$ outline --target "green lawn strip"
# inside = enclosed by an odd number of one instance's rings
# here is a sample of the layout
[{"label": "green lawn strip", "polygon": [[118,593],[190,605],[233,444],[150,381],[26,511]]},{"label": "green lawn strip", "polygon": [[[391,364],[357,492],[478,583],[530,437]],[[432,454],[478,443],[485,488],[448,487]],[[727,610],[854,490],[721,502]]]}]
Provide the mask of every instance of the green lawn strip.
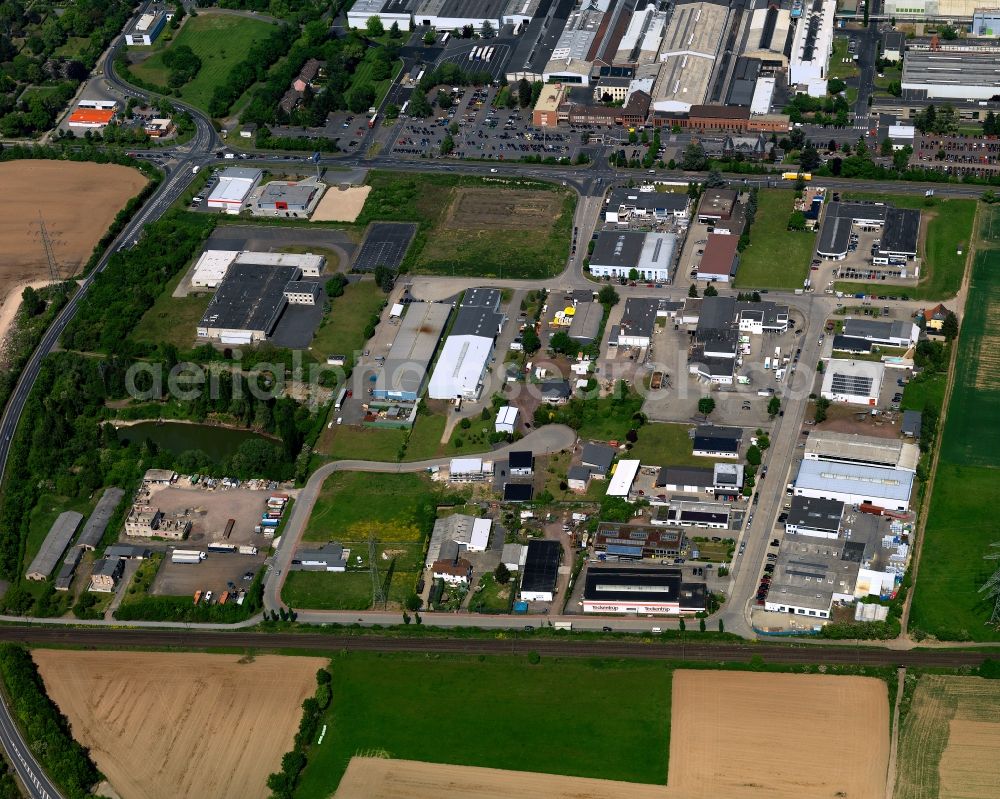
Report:
[{"label": "green lawn strip", "polygon": [[497,584],[491,571],[479,577],[478,588],[469,601],[469,610],[490,614],[504,614],[510,612],[512,600],[512,593],[516,585],[514,576],[504,585]]},{"label": "green lawn strip", "polygon": [[926,408],[933,408],[939,411],[943,404],[945,392],[947,385],[947,376],[944,372],[925,375],[919,375],[911,379],[903,390],[902,410],[915,410],[922,411]]},{"label": "green lawn strip", "polygon": [[348,355],[348,365],[353,364],[355,353],[363,348],[366,340],[364,333],[369,321],[383,306],[386,300],[385,295],[373,280],[363,280],[346,286],[343,295],[332,300],[330,312],[325,316],[312,341],[311,347],[314,357],[323,364],[328,355]]},{"label": "green lawn strip", "polygon": [[444,445],[440,443],[448,419],[444,415],[438,414],[419,413],[409,435],[404,461],[415,461],[431,459],[440,455],[449,445]]},{"label": "green lawn strip", "polygon": [[897,207],[914,208],[936,215],[928,221],[920,220],[927,225],[924,258],[921,267],[921,276],[916,286],[879,281],[871,282],[837,282],[834,288],[845,293],[905,294],[912,299],[943,300],[955,295],[959,290],[964,272],[966,258],[971,241],[977,204],[975,200],[927,198],[919,196],[895,195],[880,195],[848,192],[843,195],[844,200],[862,200],[891,203]]},{"label": "green lawn strip", "polygon": [[197,17],[188,17],[177,34],[170,43],[155,52],[148,59],[130,68],[135,75],[157,85],[166,86],[169,71],[163,61],[163,55],[169,47],[188,45],[201,60],[202,66],[193,80],[181,87],[181,99],[206,110],[215,88],[225,82],[234,67],[244,59],[252,45],[267,37],[274,26],[262,20],[230,15],[200,13]]},{"label": "green lawn strip", "polygon": [[754,222],[749,232],[751,244],[740,254],[740,262],[735,282],[736,287],[800,289],[809,271],[809,266],[815,247],[815,234],[808,231],[790,231],[786,228],[794,206],[794,192],[786,189],[764,189],[758,193],[758,208]]},{"label": "green lawn strip", "polygon": [[[368,752],[382,752],[398,758],[666,785],[671,695],[671,670],[662,664],[638,661],[628,663],[545,658],[535,665],[520,657],[465,658],[351,653],[333,659],[333,700],[324,722],[328,725],[323,744],[314,745],[294,795],[299,799],[326,799],[336,787],[352,755]],[[435,724],[433,736],[418,733],[427,726],[429,709],[443,706],[459,699],[464,712],[450,714],[446,723]],[[614,742],[614,757],[607,757],[609,742]]]},{"label": "green lawn strip", "polygon": [[133,340],[154,343],[170,343],[183,350],[189,349],[196,341],[197,327],[205,312],[212,297],[211,292],[201,292],[181,298],[171,296],[187,270],[182,270],[169,281],[150,309],[144,314],[132,334]]},{"label": "green lawn strip", "polygon": [[942,458],[954,464],[1000,467],[1000,379],[1000,369],[991,350],[996,346],[997,334],[995,316],[1000,307],[1000,250],[980,251],[974,262],[970,289],[962,322],[953,393],[949,406],[945,436],[942,442]]},{"label": "green lawn strip", "polygon": [[[323,430],[316,450],[334,460],[353,459],[362,457],[366,460],[394,462],[398,460],[399,451],[406,439],[407,433],[406,429],[360,427],[334,424],[331,428]],[[332,411],[333,418],[336,419],[336,411]]]},{"label": "green lawn strip", "polygon": [[[368,610],[372,604],[372,579],[369,571],[365,569],[340,573],[298,571],[290,572],[282,589],[282,598],[286,604],[295,609],[330,610]],[[388,583],[387,596],[390,602],[401,604],[414,589],[421,572],[396,568],[389,572],[387,563],[379,563],[379,576],[384,586]]]},{"label": "green lawn strip", "polygon": [[674,466],[711,466],[711,459],[697,457],[692,454],[693,442],[689,434],[692,425],[661,423],[650,423],[638,429],[639,439],[628,454],[629,458],[639,459],[643,465]]},{"label": "green lawn strip", "polygon": [[841,37],[835,37],[833,44],[833,50],[830,60],[830,65],[828,77],[832,79],[834,78],[845,79],[852,77],[857,76],[858,72],[857,64],[852,60],[848,63],[843,62],[845,58],[850,58],[848,50],[848,39]]},{"label": "green lawn strip", "polygon": [[428,475],[421,473],[388,474],[355,472],[338,472],[327,478],[314,505],[304,536],[306,541],[351,540],[365,540],[370,530],[381,542],[398,541],[420,542],[422,535],[417,518],[419,514],[433,513],[437,492]]},{"label": "green lawn strip", "polygon": [[[1000,539],[1000,521],[988,497],[994,496],[1000,480],[1000,470],[988,468],[958,465],[945,461],[943,456],[939,460],[924,537],[909,626],[911,635],[920,630],[944,640],[1000,641],[1000,630],[987,625],[993,602],[978,591],[996,567],[996,562],[984,560],[984,555],[995,551],[989,546]],[[950,435],[950,412],[944,440]]]}]

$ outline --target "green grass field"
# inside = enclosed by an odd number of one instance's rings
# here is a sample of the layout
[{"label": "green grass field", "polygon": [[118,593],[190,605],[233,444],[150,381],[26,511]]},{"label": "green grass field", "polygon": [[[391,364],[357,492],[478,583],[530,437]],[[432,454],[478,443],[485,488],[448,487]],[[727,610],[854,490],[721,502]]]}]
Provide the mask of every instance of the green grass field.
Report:
[{"label": "green grass field", "polygon": [[330,311],[323,320],[314,337],[311,346],[314,356],[323,363],[328,355],[342,354],[348,356],[347,366],[353,365],[355,353],[363,348],[365,342],[364,331],[371,317],[379,312],[386,301],[386,296],[372,279],[346,285],[343,295],[332,300]]},{"label": "green grass field", "polygon": [[881,282],[836,282],[836,289],[848,293],[884,293],[888,290],[898,293],[904,293],[912,299],[943,300],[954,296],[960,288],[973,231],[977,202],[973,200],[928,198],[904,195],[877,195],[861,193],[845,193],[842,198],[890,202],[898,207],[915,208],[934,216],[930,220],[922,217],[921,224],[927,226],[924,259],[920,278],[916,286],[903,286]]},{"label": "green grass field", "polygon": [[943,404],[947,381],[947,376],[944,372],[926,375],[921,375],[909,381],[903,390],[903,400],[901,404],[901,410],[916,410],[921,411],[928,407],[940,410]]},{"label": "green grass field", "polygon": [[397,462],[400,449],[407,437],[407,431],[403,429],[385,428],[367,428],[335,424],[329,428],[324,428],[316,447],[317,452],[334,460],[350,459],[357,458],[361,452],[366,460]]},{"label": "green grass field", "polygon": [[209,293],[202,293],[181,298],[171,296],[187,270],[183,270],[170,280],[153,305],[142,317],[132,334],[133,340],[154,343],[164,342],[172,344],[182,350],[188,349],[196,343],[197,326],[213,296]]},{"label": "green grass field", "polygon": [[188,45],[201,60],[202,66],[193,80],[181,87],[181,99],[206,110],[215,88],[225,82],[234,67],[244,59],[252,45],[268,36],[273,29],[271,24],[258,19],[201,12],[197,17],[187,17],[176,36],[170,42],[158,42],[149,58],[131,67],[132,72],[138,77],[162,87],[167,86],[169,71],[163,61],[163,54],[167,48],[178,45]]},{"label": "green grass field", "polygon": [[1000,406],[1000,356],[996,347],[995,316],[1000,306],[1000,251],[983,251],[974,262],[971,288],[962,325],[953,391],[945,424],[923,545],[911,617],[911,627],[943,639],[1000,641],[1000,630],[986,626],[991,607],[979,589],[998,564],[982,558],[995,550],[989,546],[1000,539],[1000,522],[990,501],[1000,484],[1000,428],[995,424]]},{"label": "green grass field", "polygon": [[691,426],[682,424],[650,423],[639,428],[639,438],[628,455],[629,458],[637,458],[645,465],[674,466],[711,466],[711,460],[692,455],[693,443],[688,433]]},{"label": "green grass field", "polygon": [[808,231],[788,231],[787,225],[794,203],[794,192],[786,189],[764,189],[758,193],[758,208],[754,223],[749,232],[751,244],[742,252],[735,283],[736,287],[800,289],[808,272],[811,259],[815,248],[815,234]]},{"label": "green grass field", "polygon": [[[357,221],[360,226],[373,221],[414,221],[420,225],[403,263],[413,271],[434,274],[531,279],[550,277],[562,271],[566,264],[576,197],[561,187],[535,180],[506,181],[507,186],[497,186],[496,181],[466,176],[434,174],[407,174],[372,170],[367,181],[373,188]],[[456,213],[452,224],[448,225],[448,216],[457,191],[463,188],[490,189],[490,196],[477,198],[467,206],[484,218],[504,218],[512,213],[504,205],[505,191],[539,192],[539,200],[553,199],[552,213],[545,221],[535,218],[531,227],[511,228],[507,223],[494,227],[484,223],[471,232],[464,214]]]},{"label": "green grass field", "polygon": [[[290,607],[298,609],[305,608],[319,610],[368,610],[372,603],[372,586],[370,572],[366,569],[341,573],[313,572],[294,571],[289,573],[282,591],[282,598]],[[380,575],[389,601],[401,604],[414,589],[419,572],[415,570],[394,569],[391,574],[387,573],[385,564],[380,564]],[[367,562],[367,550],[363,556]]]},{"label": "green grass field", "polygon": [[[298,799],[325,799],[335,790],[352,755],[368,752],[385,752],[389,757],[666,785],[671,697],[671,669],[663,664],[641,661],[621,662],[544,658],[534,666],[521,657],[429,658],[425,656],[351,653],[332,660],[333,698],[326,718],[327,730],[323,743],[313,747],[294,795]],[[457,704],[459,711],[436,718],[432,710]]]},{"label": "green grass field", "polygon": [[857,63],[852,60],[846,63],[843,61],[850,58],[848,50],[848,40],[843,37],[835,37],[833,44],[833,51],[830,60],[828,77],[832,79],[834,78],[845,79],[857,76],[859,71]]},{"label": "green grass field", "polygon": [[332,475],[325,481],[312,512],[303,538],[308,541],[347,540],[363,541],[371,531],[382,541],[420,541],[423,535],[417,524],[416,517],[421,508],[428,504],[434,509],[436,491],[428,475],[421,473],[387,474],[352,472],[341,472]]}]

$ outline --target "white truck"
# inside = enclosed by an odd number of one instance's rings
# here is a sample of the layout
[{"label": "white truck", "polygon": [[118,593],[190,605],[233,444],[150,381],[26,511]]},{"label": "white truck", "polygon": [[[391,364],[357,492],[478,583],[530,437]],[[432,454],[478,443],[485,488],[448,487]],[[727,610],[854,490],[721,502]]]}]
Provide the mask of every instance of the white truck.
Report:
[{"label": "white truck", "polygon": [[174,549],[171,555],[171,562],[177,564],[197,564],[206,558],[206,553],[198,550],[192,550]]},{"label": "white truck", "polygon": [[241,545],[237,548],[240,554],[249,555],[257,555],[258,551],[257,547],[248,545]]}]

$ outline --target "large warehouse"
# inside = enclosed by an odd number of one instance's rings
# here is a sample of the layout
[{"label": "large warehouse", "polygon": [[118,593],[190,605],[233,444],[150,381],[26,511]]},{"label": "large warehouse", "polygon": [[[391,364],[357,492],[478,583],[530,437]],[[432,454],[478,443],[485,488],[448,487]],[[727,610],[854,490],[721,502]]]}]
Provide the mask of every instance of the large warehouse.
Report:
[{"label": "large warehouse", "polygon": [[377,376],[373,393],[374,398],[415,402],[419,397],[430,366],[451,311],[451,306],[443,303],[416,302],[406,305],[406,312],[384,362]]},{"label": "large warehouse", "polygon": [[301,270],[293,266],[280,266],[267,270],[251,264],[232,264],[209,304],[197,328],[197,336],[201,339],[212,339],[224,344],[248,344],[264,341],[272,334],[289,301],[286,289],[299,283]]},{"label": "large warehouse", "polygon": [[599,235],[590,259],[590,272],[593,276],[633,279],[632,270],[638,272],[638,278],[645,281],[670,282],[677,245],[677,236],[672,233],[625,231],[603,231]]},{"label": "large warehouse", "polygon": [[665,33],[659,56],[660,63],[651,92],[652,110],[668,112],[688,112],[692,106],[706,102],[712,75],[730,12],[727,6],[703,2],[675,6]]},{"label": "large warehouse", "polygon": [[207,203],[208,207],[222,210],[229,214],[239,214],[242,209],[245,200],[260,182],[264,173],[259,169],[233,167],[223,170],[216,185],[208,196]]},{"label": "large warehouse", "polygon": [[232,264],[240,264],[257,266],[262,268],[284,266],[297,267],[303,277],[319,277],[325,266],[325,257],[319,254],[305,253],[270,253],[250,251],[206,250],[198,259],[191,274],[190,284],[195,288],[218,288]]},{"label": "large warehouse", "polygon": [[254,215],[263,216],[302,217],[312,213],[322,196],[326,186],[313,177],[298,181],[272,181],[264,185],[254,193],[251,204]]},{"label": "large warehouse", "polygon": [[674,568],[641,568],[613,567],[609,568],[589,568],[586,574],[583,603],[584,613],[641,614],[672,615],[703,612],[706,608],[706,586],[704,582],[684,582],[681,570]]},{"label": "large warehouse", "polygon": [[885,438],[821,430],[815,430],[807,439],[803,455],[806,460],[824,461],[876,466],[911,471],[915,471],[919,458],[919,448],[914,444],[903,441],[897,438]]},{"label": "large warehouse", "polygon": [[66,550],[72,538],[83,519],[82,513],[74,511],[67,511],[60,514],[52,525],[41,546],[25,573],[26,579],[40,581],[48,579]]},{"label": "large warehouse", "polygon": [[498,289],[474,288],[467,290],[458,309],[451,332],[442,349],[428,386],[428,395],[434,399],[477,399],[487,373],[495,340],[505,320],[504,314],[499,310],[502,295]]},{"label": "large warehouse", "polygon": [[834,500],[850,505],[868,504],[895,511],[907,511],[914,478],[914,472],[903,470],[863,465],[807,460],[802,460],[793,485],[793,495]]},{"label": "large warehouse", "polygon": [[807,6],[798,20],[793,40],[789,65],[788,84],[813,97],[822,97],[826,95],[829,63],[833,51],[834,19],[838,0],[807,0]]},{"label": "large warehouse", "polygon": [[349,28],[365,28],[370,17],[378,17],[387,30],[395,23],[401,31],[407,31],[411,29],[412,23],[412,13],[417,4],[418,0],[355,0],[347,14]]},{"label": "large warehouse", "polygon": [[904,99],[957,100],[981,101],[992,99],[1000,93],[1000,60],[995,52],[918,51],[906,50],[901,84]]},{"label": "large warehouse", "polygon": [[830,260],[844,260],[850,251],[850,236],[855,226],[867,231],[882,230],[882,235],[872,257],[873,264],[904,264],[917,256],[920,224],[920,211],[915,209],[902,209],[882,203],[846,202],[831,202],[826,209],[817,247],[817,255]]}]

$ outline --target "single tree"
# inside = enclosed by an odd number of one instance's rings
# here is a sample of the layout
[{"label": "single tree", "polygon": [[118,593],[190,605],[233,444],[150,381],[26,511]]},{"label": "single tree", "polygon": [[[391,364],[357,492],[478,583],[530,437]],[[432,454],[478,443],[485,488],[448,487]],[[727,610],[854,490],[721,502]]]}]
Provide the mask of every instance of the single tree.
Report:
[{"label": "single tree", "polygon": [[830,400],[823,397],[821,397],[816,400],[815,405],[814,420],[817,424],[823,422],[827,417],[827,411],[830,405]]},{"label": "single tree", "polygon": [[713,283],[709,283],[706,287],[703,293],[703,296],[708,297],[713,297],[718,296],[718,292]]},{"label": "single tree", "polygon": [[532,90],[531,85],[525,78],[519,79],[517,91],[518,101],[521,108],[527,108],[531,103],[531,94]]},{"label": "single tree", "polygon": [[689,288],[688,293],[688,297],[692,298],[696,298],[699,296],[698,291],[696,284],[692,283]]},{"label": "single tree", "polygon": [[952,341],[958,336],[959,330],[958,319],[955,313],[949,311],[943,321],[941,332],[947,341]]},{"label": "single tree", "polygon": [[780,409],[780,399],[776,396],[771,398],[768,404],[768,414],[772,418],[778,414]]},{"label": "single tree", "polygon": [[748,449],[746,455],[746,462],[752,466],[759,466],[761,461],[761,450],[755,445],[751,445]]},{"label": "single tree", "polygon": [[423,41],[425,45],[429,46],[433,45],[436,41],[436,33],[432,30],[428,30],[423,37]]},{"label": "single tree", "polygon": [[390,37],[394,39],[397,39],[401,37],[401,31],[399,27],[398,22],[394,21],[389,31]]},{"label": "single tree", "polygon": [[500,585],[505,585],[510,581],[511,575],[507,566],[503,563],[499,563],[493,573],[495,582]]},{"label": "single tree", "polygon": [[726,181],[719,170],[713,169],[708,172],[707,178],[704,183],[704,188],[721,188],[727,186]]},{"label": "single tree", "polygon": [[620,299],[619,295],[613,286],[609,285],[605,285],[600,290],[598,294],[598,299],[601,304],[610,307],[617,305]]},{"label": "single tree", "polygon": [[480,32],[480,36],[484,39],[490,39],[495,38],[496,32],[492,23],[488,20],[484,20]]},{"label": "single tree", "polygon": [[381,20],[378,16],[373,15],[367,19],[366,25],[366,29],[369,36],[376,37],[382,36],[385,32],[383,24]]},{"label": "single tree", "polygon": [[715,408],[715,402],[713,398],[709,397],[704,397],[698,400],[698,410],[702,415],[707,416],[713,412]]}]

